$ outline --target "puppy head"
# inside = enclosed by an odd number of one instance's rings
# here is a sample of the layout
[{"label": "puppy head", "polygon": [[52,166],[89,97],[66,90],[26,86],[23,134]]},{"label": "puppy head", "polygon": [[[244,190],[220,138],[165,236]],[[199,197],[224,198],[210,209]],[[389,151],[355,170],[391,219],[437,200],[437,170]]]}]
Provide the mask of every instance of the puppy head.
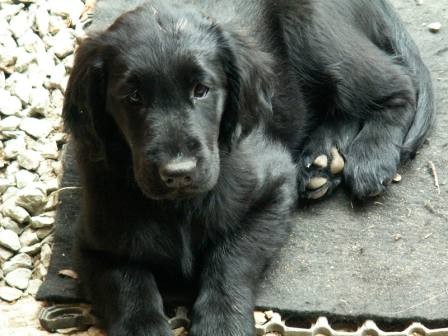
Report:
[{"label": "puppy head", "polygon": [[114,167],[123,166],[123,159],[130,158],[136,182],[144,194],[153,199],[174,199],[190,197],[211,190],[219,178],[221,156],[229,152],[241,132],[236,131],[240,124],[243,133],[247,132],[254,119],[270,111],[269,97],[270,59],[266,54],[248,46],[240,37],[215,24],[192,8],[157,7],[147,4],[121,16],[105,31],[92,36],[85,40],[77,52],[75,63],[67,88],[63,114],[66,125],[75,138],[83,159]]}]

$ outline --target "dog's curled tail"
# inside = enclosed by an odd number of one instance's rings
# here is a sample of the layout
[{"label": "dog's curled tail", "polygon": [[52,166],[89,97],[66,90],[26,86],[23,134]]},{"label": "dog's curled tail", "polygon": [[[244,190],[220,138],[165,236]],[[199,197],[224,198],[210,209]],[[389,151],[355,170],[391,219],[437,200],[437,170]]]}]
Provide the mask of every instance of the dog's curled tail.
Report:
[{"label": "dog's curled tail", "polygon": [[428,69],[421,58],[418,48],[404,26],[401,20],[388,2],[383,0],[384,12],[385,17],[389,19],[386,23],[389,29],[390,37],[389,35],[391,45],[397,56],[410,73],[413,79],[416,90],[416,110],[413,121],[403,141],[401,155],[401,161],[404,162],[414,157],[417,150],[423,144],[435,118],[434,103],[434,97],[431,76]]}]

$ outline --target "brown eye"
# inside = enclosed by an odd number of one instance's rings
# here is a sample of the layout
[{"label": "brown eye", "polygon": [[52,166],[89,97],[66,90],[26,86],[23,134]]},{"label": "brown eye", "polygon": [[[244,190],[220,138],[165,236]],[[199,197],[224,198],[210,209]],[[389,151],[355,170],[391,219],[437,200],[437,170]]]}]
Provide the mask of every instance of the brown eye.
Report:
[{"label": "brown eye", "polygon": [[194,94],[194,98],[198,99],[202,99],[206,97],[209,91],[209,88],[201,84],[197,84],[194,89],[193,94]]},{"label": "brown eye", "polygon": [[128,101],[132,104],[136,105],[141,104],[142,100],[142,99],[138,91],[139,90],[134,90],[128,97]]}]

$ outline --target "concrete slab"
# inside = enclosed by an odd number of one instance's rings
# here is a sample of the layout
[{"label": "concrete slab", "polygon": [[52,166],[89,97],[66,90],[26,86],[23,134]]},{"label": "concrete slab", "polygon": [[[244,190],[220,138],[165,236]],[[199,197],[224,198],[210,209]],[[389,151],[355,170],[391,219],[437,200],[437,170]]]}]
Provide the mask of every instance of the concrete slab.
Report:
[{"label": "concrete slab", "polygon": [[[411,0],[392,0],[417,43],[432,73],[437,97],[437,124],[428,141],[414,162],[402,170],[403,180],[401,184],[393,185],[388,193],[364,205],[354,205],[342,191],[327,200],[309,207],[299,214],[297,224],[287,247],[283,251],[280,259],[261,287],[261,294],[257,302],[259,306],[293,312],[301,316],[344,316],[353,319],[374,318],[378,320],[400,319],[439,322],[448,319],[448,159],[448,147],[448,0],[425,2],[421,7]],[[444,26],[438,34],[431,33],[423,23],[441,22]],[[440,187],[440,194],[435,185],[431,164],[436,168]]]}]

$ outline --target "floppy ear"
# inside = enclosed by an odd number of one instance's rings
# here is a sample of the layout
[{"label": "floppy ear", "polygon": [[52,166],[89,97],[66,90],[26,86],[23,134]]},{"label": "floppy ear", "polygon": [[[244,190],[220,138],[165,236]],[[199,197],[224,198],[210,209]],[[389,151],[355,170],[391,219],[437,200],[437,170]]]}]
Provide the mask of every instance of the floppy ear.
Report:
[{"label": "floppy ear", "polygon": [[83,156],[93,161],[100,161],[105,159],[105,148],[104,144],[106,128],[111,118],[107,118],[105,109],[106,79],[107,77],[100,43],[93,38],[86,38],[77,51],[73,68],[66,89],[63,107],[63,116],[65,127],[73,136],[78,147]]},{"label": "floppy ear", "polygon": [[272,83],[274,83],[273,62],[272,58],[269,54],[258,49],[255,44],[235,33],[229,33],[217,28],[220,37],[218,40],[220,48],[220,53],[225,73],[227,77],[228,93],[227,100],[220,127],[220,131],[219,140],[220,144],[230,149],[233,143],[238,136],[237,126],[241,124],[241,135],[246,134],[263,119],[266,120],[272,114],[272,106],[271,102],[273,94],[273,88]]}]

